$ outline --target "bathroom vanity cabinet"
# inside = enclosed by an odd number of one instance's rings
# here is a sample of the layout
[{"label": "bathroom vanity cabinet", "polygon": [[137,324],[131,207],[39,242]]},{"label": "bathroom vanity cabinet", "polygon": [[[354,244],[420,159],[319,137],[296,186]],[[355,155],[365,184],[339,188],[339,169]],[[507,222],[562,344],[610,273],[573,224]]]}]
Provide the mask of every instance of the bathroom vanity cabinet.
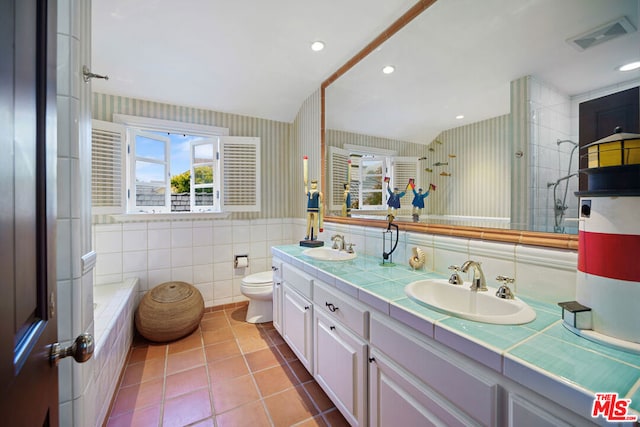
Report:
[{"label": "bathroom vanity cabinet", "polygon": [[[274,253],[274,262],[282,266],[282,286],[274,279],[274,319],[282,319],[280,332],[285,340],[351,425],[385,427],[390,425],[413,426],[441,425],[460,426],[532,426],[595,425],[586,408],[583,416],[516,382],[477,360],[476,347],[469,346],[468,351],[460,352],[366,304],[329,283],[330,277],[319,268],[302,263],[296,259],[281,259]],[[283,288],[282,293],[275,290],[279,286]]]},{"label": "bathroom vanity cabinet", "polygon": [[283,291],[282,274],[282,261],[276,258],[272,259],[273,283],[273,323],[274,327],[281,335],[283,334],[282,325],[282,304],[283,300],[282,295]]},{"label": "bathroom vanity cabinet", "polygon": [[313,372],[312,334],[313,322],[312,316],[313,308],[310,300],[311,294],[312,278],[298,269],[287,264],[283,264],[282,269],[283,280],[282,285],[282,335],[302,364],[309,372]]}]

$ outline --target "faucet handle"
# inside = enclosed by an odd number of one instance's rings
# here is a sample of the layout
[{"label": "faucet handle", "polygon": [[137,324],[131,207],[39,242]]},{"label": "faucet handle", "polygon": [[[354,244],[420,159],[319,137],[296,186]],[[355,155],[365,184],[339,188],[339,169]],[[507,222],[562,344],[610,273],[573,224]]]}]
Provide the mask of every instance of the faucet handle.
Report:
[{"label": "faucet handle", "polygon": [[351,254],[354,253],[353,246],[357,246],[356,245],[355,243],[348,243],[347,246],[346,252]]},{"label": "faucet handle", "polygon": [[457,265],[452,265],[448,267],[448,269],[453,271],[453,273],[450,277],[449,279],[449,283],[455,285],[462,285],[463,281],[458,272],[460,271],[460,267]]},{"label": "faucet handle", "polygon": [[515,282],[515,279],[506,276],[498,275],[495,280],[503,284],[497,289],[496,296],[503,299],[514,299],[514,295],[512,291],[507,284],[511,284]]}]

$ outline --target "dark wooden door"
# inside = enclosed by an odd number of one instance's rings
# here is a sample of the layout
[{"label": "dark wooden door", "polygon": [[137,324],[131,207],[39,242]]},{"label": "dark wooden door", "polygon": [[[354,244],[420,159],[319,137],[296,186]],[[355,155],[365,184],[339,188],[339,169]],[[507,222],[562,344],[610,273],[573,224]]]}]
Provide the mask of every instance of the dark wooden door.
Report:
[{"label": "dark wooden door", "polygon": [[56,293],[55,254],[56,96],[56,2],[44,0],[0,0],[0,426],[58,426],[58,370],[49,361],[50,345],[58,340],[54,300]]},{"label": "dark wooden door", "polygon": [[[615,127],[621,127],[624,132],[631,133],[640,133],[640,87],[636,87],[579,104],[579,146],[582,147],[614,133]],[[580,174],[579,191],[587,191],[587,175]],[[579,165],[581,169],[587,168],[587,159],[584,152],[580,150],[581,156]]]}]

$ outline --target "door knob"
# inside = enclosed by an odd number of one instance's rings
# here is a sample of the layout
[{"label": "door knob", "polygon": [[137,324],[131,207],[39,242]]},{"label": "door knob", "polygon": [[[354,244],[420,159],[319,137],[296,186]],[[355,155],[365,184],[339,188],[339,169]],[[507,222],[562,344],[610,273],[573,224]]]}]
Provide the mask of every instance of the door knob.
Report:
[{"label": "door knob", "polygon": [[72,345],[64,349],[58,342],[51,345],[50,362],[57,366],[59,362],[59,360],[68,356],[72,356],[76,362],[83,363],[90,359],[94,351],[94,340],[91,334],[86,333],[78,336]]}]

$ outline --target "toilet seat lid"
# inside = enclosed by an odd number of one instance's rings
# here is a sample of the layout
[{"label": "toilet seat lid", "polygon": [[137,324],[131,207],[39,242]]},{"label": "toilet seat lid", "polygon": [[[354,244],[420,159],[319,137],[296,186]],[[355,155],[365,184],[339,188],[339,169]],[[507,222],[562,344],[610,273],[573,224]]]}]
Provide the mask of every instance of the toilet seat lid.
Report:
[{"label": "toilet seat lid", "polygon": [[242,283],[249,285],[259,285],[268,284],[273,281],[273,271],[265,271],[263,272],[255,273],[247,276],[243,278]]}]

